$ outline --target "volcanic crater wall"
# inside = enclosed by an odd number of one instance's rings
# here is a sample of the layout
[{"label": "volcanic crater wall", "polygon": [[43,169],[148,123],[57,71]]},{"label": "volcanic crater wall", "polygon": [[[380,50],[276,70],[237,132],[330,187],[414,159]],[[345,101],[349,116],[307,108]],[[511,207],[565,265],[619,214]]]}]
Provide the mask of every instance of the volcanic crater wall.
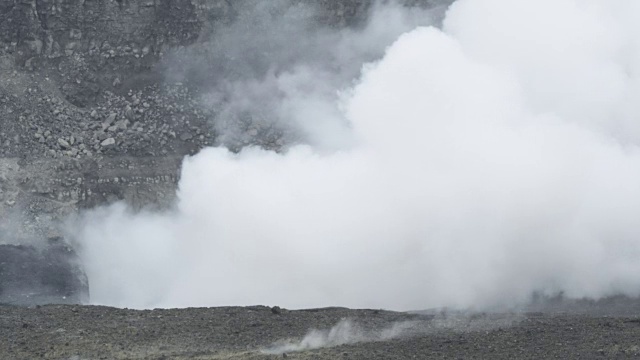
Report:
[{"label": "volcanic crater wall", "polygon": [[[30,224],[20,227],[21,231],[49,218],[60,218],[78,209],[124,199],[137,208],[153,204],[166,204],[173,198],[179,172],[180,158],[205,146],[219,145],[217,132],[211,125],[215,110],[202,107],[196,82],[167,80],[172,71],[168,64],[182,51],[195,48],[215,37],[218,30],[234,22],[248,1],[208,0],[0,0],[0,154],[3,164],[0,168],[0,215],[12,214]],[[343,27],[356,26],[366,18],[373,0],[318,1],[278,0],[286,6],[305,5],[314,7],[317,26]],[[243,138],[234,144],[225,144],[238,149],[251,143],[276,150],[291,140],[279,131],[254,131],[246,124]]]},{"label": "volcanic crater wall", "polygon": [[[0,265],[0,301],[19,301],[29,291],[11,286],[23,282],[17,274],[50,272],[45,265],[38,265],[38,259],[50,259],[47,249],[63,235],[60,223],[79,210],[123,200],[134,209],[168,207],[175,197],[182,158],[206,146],[224,145],[235,151],[251,144],[278,151],[294,138],[280,129],[254,129],[250,120],[238,126],[242,135],[230,143],[221,143],[214,122],[217,110],[202,106],[203,85],[183,74],[173,74],[179,62],[215,42],[217,34],[238,19],[241,11],[256,4],[250,0],[0,0],[0,255],[8,259]],[[281,8],[304,5],[314,9],[311,26],[338,28],[357,27],[367,19],[373,0],[273,0]],[[34,302],[51,301],[60,294],[49,291]],[[409,5],[430,5],[431,1],[404,1]],[[220,54],[207,54],[202,61],[216,61]],[[28,278],[25,283],[33,285],[47,279]],[[73,272],[78,269],[73,265],[66,270]],[[54,281],[70,282],[62,277]]]}]

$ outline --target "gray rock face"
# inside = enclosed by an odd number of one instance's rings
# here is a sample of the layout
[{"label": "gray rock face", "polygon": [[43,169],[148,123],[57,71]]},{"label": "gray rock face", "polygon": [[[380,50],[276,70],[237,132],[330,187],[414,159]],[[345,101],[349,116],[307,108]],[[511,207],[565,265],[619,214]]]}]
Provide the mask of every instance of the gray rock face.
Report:
[{"label": "gray rock face", "polygon": [[0,245],[0,304],[25,305],[35,305],[52,303],[65,304],[83,303],[88,300],[89,292],[87,278],[80,266],[79,261],[73,249],[64,244],[61,239],[51,239],[45,248],[39,249],[32,246],[18,245]]},{"label": "gray rock face", "polygon": [[[0,0],[0,71],[3,75],[0,92],[0,157],[92,158],[96,156],[158,156],[191,154],[206,146],[219,144],[219,135],[212,126],[216,109],[203,108],[197,73],[191,74],[180,66],[181,54],[197,54],[192,49],[211,41],[224,27],[234,23],[252,0],[154,0],[148,1]],[[309,0],[278,0],[284,5],[306,4],[318,10],[315,19],[320,24],[337,27],[356,25],[367,17],[372,0],[313,1]],[[251,129],[249,124],[240,126],[244,133],[238,143],[230,147],[235,150],[251,143],[275,150],[292,141],[274,129]],[[118,145],[103,147],[100,142],[112,137]],[[181,76],[193,78],[192,83],[180,81]],[[410,1],[425,4],[440,0]],[[80,141],[70,143],[71,136]],[[22,139],[23,134],[36,134]],[[212,60],[203,56],[199,61]]]},{"label": "gray rock face", "polygon": [[[59,71],[68,76],[58,79],[63,93],[68,101],[79,106],[86,106],[103,89],[148,81],[148,70],[173,48],[187,46],[196,42],[204,29],[214,27],[216,23],[232,22],[240,5],[245,1],[208,0],[92,1],[64,0],[28,0],[22,1],[0,0],[0,54],[19,66],[34,69],[51,67],[55,62]],[[336,25],[353,23],[354,19],[365,17],[372,0],[325,1],[318,2],[322,11],[322,21]],[[111,71],[116,66],[117,72]]]},{"label": "gray rock face", "polygon": [[175,191],[179,176],[181,157],[163,157],[159,158],[139,157],[95,158],[91,161],[66,158],[58,159],[25,160],[0,158],[0,244],[10,240],[15,244],[33,244],[36,240],[63,236],[62,226],[67,218],[82,210],[123,200],[133,209],[161,209],[169,207],[175,198]]}]

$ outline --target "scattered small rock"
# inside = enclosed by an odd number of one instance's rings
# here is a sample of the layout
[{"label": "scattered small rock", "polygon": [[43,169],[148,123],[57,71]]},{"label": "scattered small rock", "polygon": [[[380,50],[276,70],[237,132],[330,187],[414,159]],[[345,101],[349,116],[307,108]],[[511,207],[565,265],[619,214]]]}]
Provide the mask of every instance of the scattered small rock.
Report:
[{"label": "scattered small rock", "polygon": [[114,138],[108,138],[104,140],[99,144],[103,147],[107,147],[114,146],[116,142]]},{"label": "scattered small rock", "polygon": [[59,138],[57,141],[60,147],[64,149],[69,149],[71,148],[71,144],[70,146],[69,142],[62,138]]},{"label": "scattered small rock", "polygon": [[107,124],[111,125],[115,120],[117,116],[117,114],[115,113],[111,113],[106,119],[104,123]]}]

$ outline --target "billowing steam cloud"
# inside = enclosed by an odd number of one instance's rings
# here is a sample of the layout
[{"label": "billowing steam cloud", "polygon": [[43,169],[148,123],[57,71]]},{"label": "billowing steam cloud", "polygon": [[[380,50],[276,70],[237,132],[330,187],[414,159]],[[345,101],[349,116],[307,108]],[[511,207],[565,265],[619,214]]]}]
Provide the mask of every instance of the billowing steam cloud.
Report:
[{"label": "billowing steam cloud", "polygon": [[[175,211],[159,214],[132,214],[122,204],[88,213],[77,232],[95,303],[132,307],[271,304],[295,308],[335,305],[395,309],[418,309],[441,306],[488,307],[526,302],[533,292],[595,298],[616,293],[640,295],[640,46],[640,2],[633,0],[459,0],[450,7],[441,29],[421,26],[400,36],[377,62],[366,64],[352,87],[331,88],[340,84],[309,72],[304,86],[339,91],[330,115],[308,106],[317,92],[304,93],[294,86],[284,100],[299,123],[343,120],[349,126],[319,133],[330,141],[348,129],[349,146],[329,152],[310,146],[295,146],[283,155],[251,147],[235,155],[222,148],[207,149],[185,161]],[[275,83],[283,83],[299,66],[273,75]],[[379,34],[362,32],[361,39],[374,43]]]}]

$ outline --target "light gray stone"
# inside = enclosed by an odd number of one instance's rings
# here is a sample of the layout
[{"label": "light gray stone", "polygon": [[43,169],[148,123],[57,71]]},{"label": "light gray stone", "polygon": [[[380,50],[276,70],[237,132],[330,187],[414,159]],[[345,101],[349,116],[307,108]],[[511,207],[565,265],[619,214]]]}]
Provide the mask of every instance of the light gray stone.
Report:
[{"label": "light gray stone", "polygon": [[104,140],[99,144],[103,147],[109,147],[114,146],[116,142],[114,138],[108,138]]}]

